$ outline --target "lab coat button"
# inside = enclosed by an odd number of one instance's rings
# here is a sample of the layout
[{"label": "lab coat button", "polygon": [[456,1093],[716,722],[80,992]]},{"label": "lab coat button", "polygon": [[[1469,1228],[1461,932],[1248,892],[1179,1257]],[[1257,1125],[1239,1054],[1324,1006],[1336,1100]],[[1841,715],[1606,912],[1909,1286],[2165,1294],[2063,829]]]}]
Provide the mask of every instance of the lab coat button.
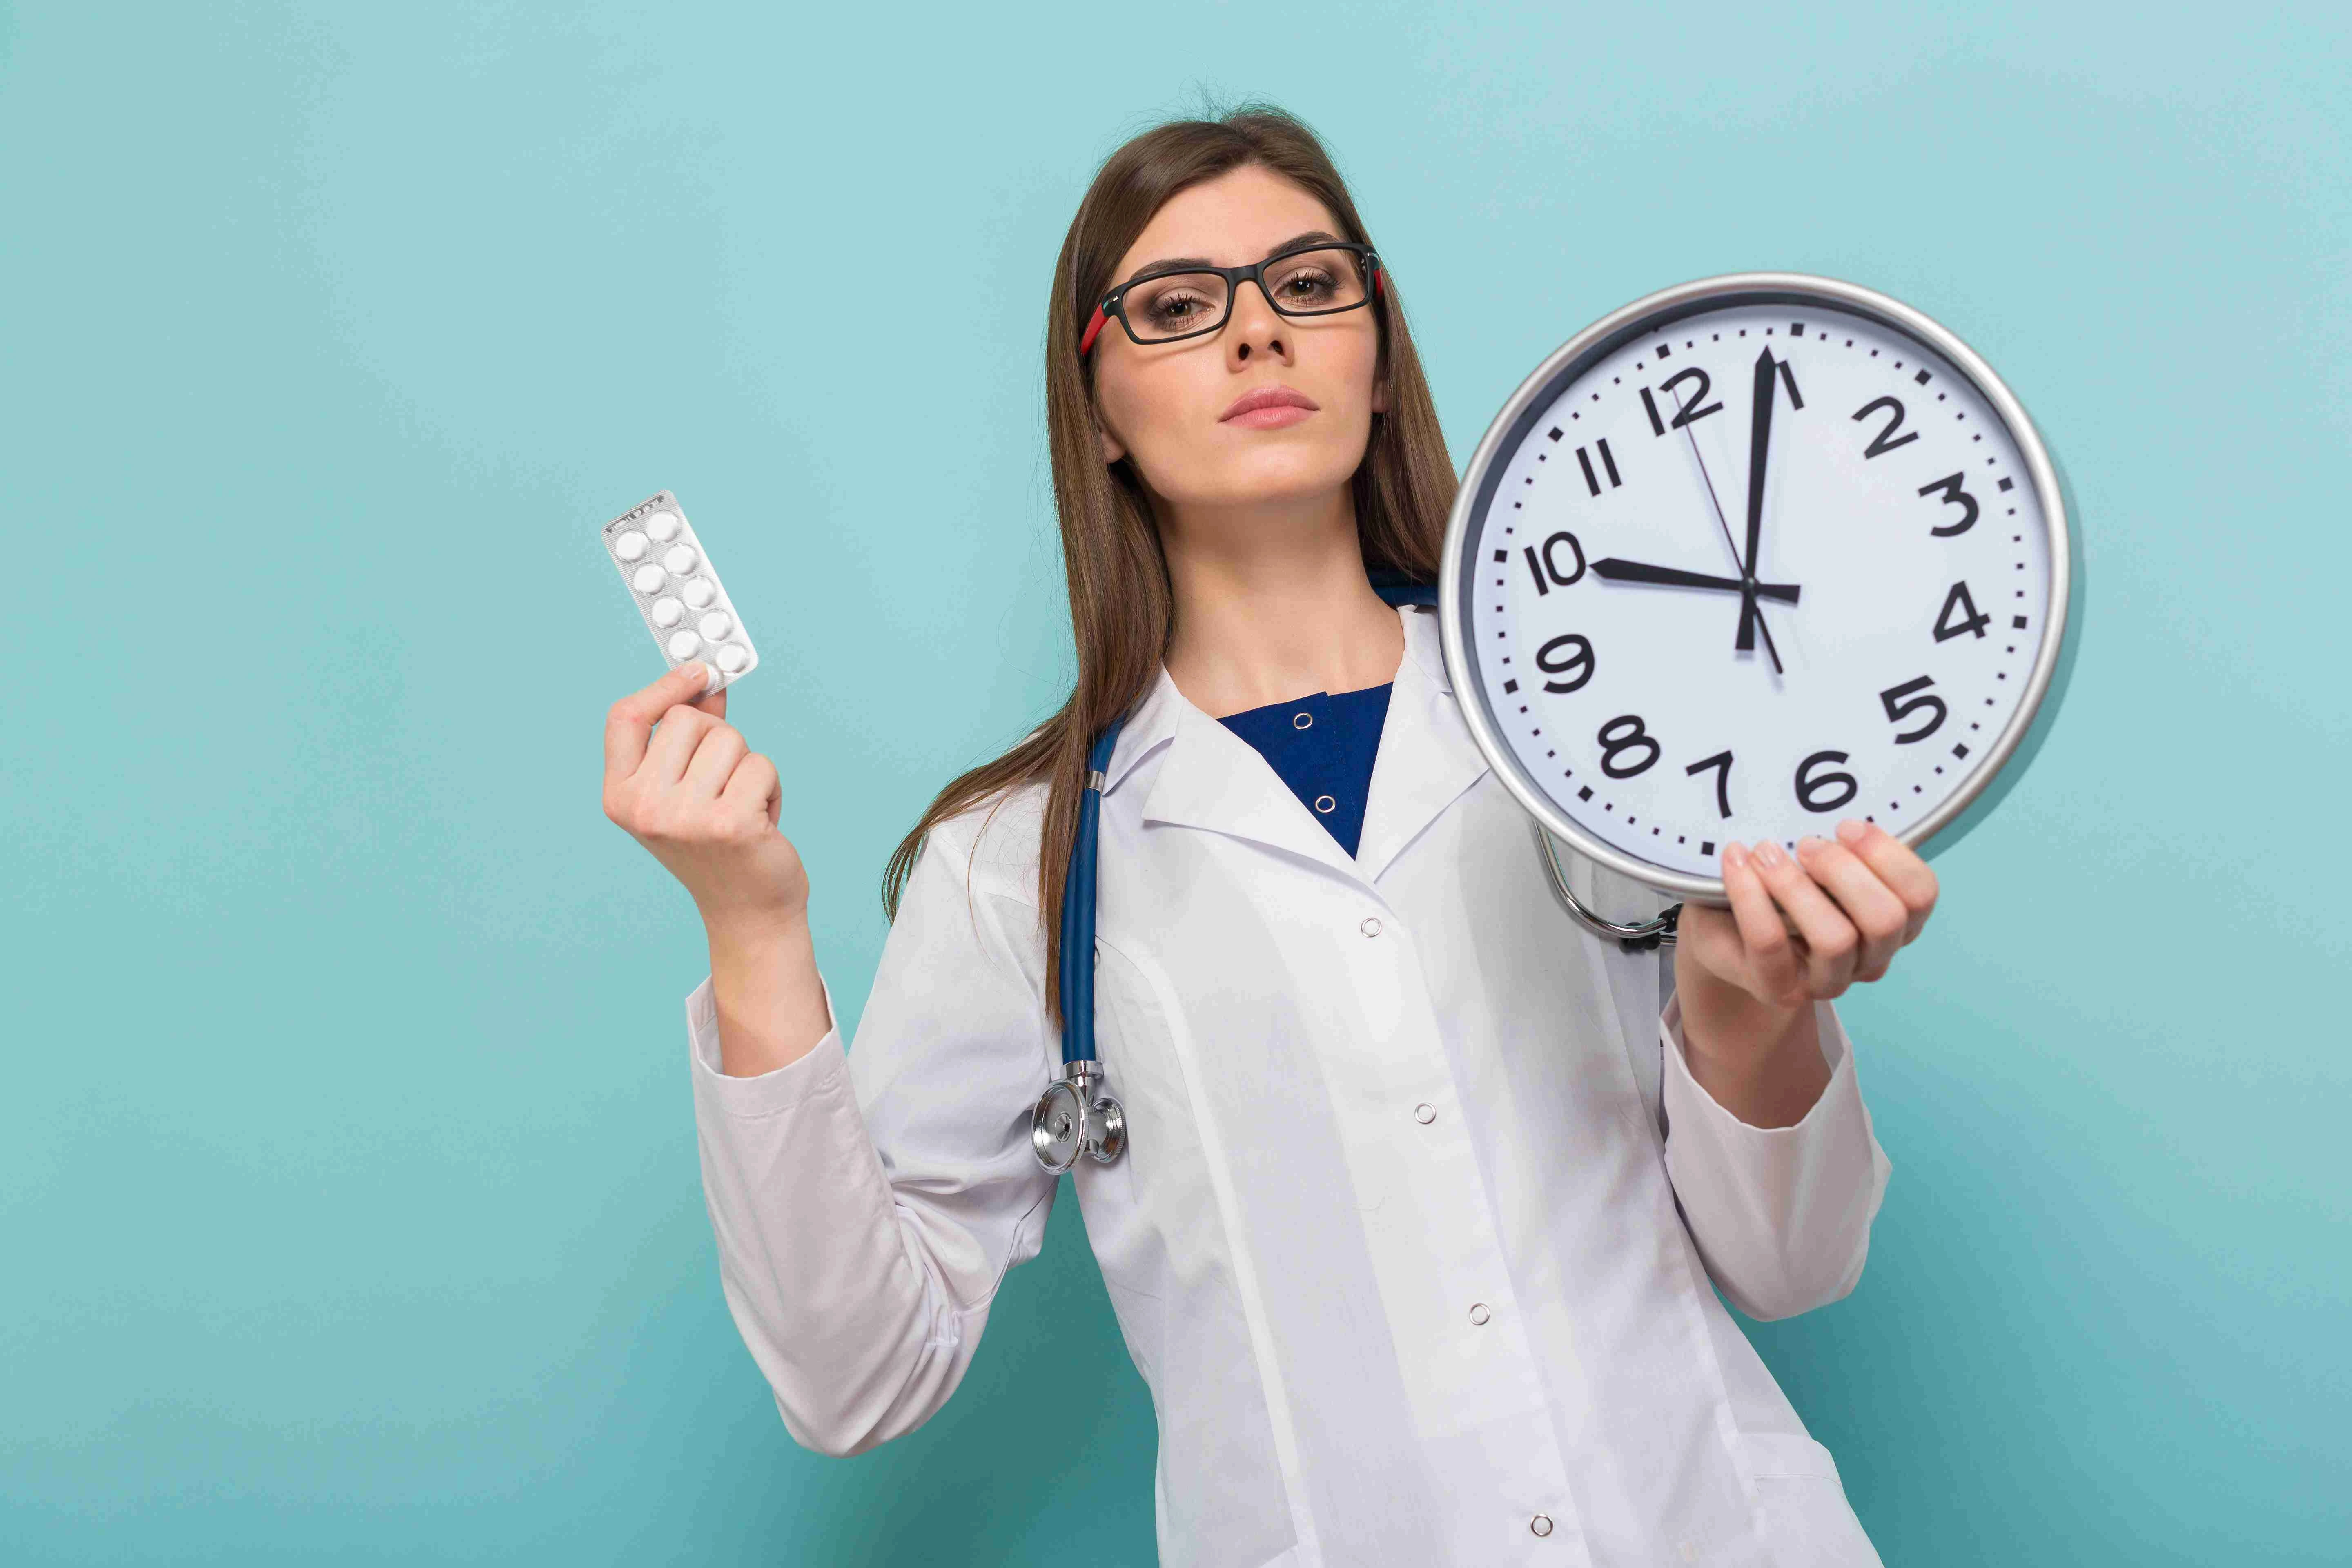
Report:
[{"label": "lab coat button", "polygon": [[1529,1527],[1532,1533],[1538,1538],[1547,1537],[1552,1532],[1553,1522],[1548,1515],[1538,1513],[1532,1517]]},{"label": "lab coat button", "polygon": [[1416,1121],[1425,1125],[1433,1121],[1436,1113],[1433,1106],[1427,1103],[1423,1103],[1416,1106],[1413,1112]]},{"label": "lab coat button", "polygon": [[1377,937],[1381,932],[1382,928],[1381,921],[1376,917],[1367,917],[1360,922],[1360,929],[1366,937]]},{"label": "lab coat button", "polygon": [[1294,716],[1294,730],[1304,731],[1311,727],[1312,721],[1311,714],[1305,711],[1300,711]]},{"label": "lab coat button", "polygon": [[1328,814],[1336,808],[1337,802],[1334,797],[1327,794],[1318,796],[1314,804],[1314,809],[1320,814]]},{"label": "lab coat button", "polygon": [[1482,1326],[1489,1321],[1491,1314],[1488,1307],[1484,1303],[1475,1303],[1470,1310],[1468,1316],[1471,1322],[1476,1326]]}]

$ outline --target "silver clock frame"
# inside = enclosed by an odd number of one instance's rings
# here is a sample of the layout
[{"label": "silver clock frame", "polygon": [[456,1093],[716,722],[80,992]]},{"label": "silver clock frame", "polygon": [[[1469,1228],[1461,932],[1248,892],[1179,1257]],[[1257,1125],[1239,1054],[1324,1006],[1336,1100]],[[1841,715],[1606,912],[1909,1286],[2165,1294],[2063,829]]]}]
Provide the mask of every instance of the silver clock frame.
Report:
[{"label": "silver clock frame", "polygon": [[[1549,356],[1522,382],[1490,424],[1468,466],[1449,520],[1442,558],[1438,610],[1445,665],[1474,740],[1499,779],[1542,828],[1582,856],[1647,886],[1718,907],[1726,903],[1722,881],[1656,866],[1600,839],[1554,805],[1506,743],[1465,647],[1473,580],[1464,568],[1471,531],[1480,526],[1498,488],[1503,463],[1533,427],[1537,416],[1574,377],[1631,340],[1703,311],[1750,304],[1819,304],[1858,315],[1914,339],[1946,360],[1986,398],[2018,445],[2044,520],[2051,574],[2050,608],[2021,703],[1977,767],[1950,796],[1896,837],[1916,848],[1954,821],[2001,772],[2028,733],[2058,668],[2067,628],[2072,565],[2066,510],[2054,465],[2022,404],[1986,362],[1948,329],[1912,307],[1860,285],[1820,276],[1783,272],[1747,272],[1697,279],[1641,298],[1593,322]],[[1611,935],[1642,934],[1671,940],[1672,918],[1638,927],[1618,927],[1578,905],[1578,916]]]}]

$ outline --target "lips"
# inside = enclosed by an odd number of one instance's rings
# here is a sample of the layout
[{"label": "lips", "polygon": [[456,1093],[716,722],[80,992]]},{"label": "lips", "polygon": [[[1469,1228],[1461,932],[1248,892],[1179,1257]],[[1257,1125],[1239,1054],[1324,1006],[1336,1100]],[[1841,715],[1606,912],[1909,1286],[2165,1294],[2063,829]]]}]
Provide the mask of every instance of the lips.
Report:
[{"label": "lips", "polygon": [[1282,385],[1257,388],[1240,396],[1220,416],[1220,422],[1255,428],[1277,428],[1297,424],[1319,408],[1319,405],[1305,395]]}]

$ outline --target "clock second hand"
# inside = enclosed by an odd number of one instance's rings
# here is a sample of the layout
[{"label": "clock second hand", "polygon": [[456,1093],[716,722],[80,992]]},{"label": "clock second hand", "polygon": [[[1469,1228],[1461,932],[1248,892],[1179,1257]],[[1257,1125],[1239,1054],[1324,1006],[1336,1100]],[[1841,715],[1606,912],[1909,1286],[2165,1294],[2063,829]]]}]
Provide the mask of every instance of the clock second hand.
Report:
[{"label": "clock second hand", "polygon": [[[1682,426],[1700,470],[1720,531],[1736,566],[1744,579],[1753,575],[1748,567],[1741,562],[1739,549],[1731,533],[1693,432],[1686,422]],[[1785,673],[1761,608],[1759,604],[1754,610],[1756,626],[1762,632],[1765,645],[1773,663],[1776,674]],[[1677,393],[1676,403],[1678,415],[1685,407]]]}]

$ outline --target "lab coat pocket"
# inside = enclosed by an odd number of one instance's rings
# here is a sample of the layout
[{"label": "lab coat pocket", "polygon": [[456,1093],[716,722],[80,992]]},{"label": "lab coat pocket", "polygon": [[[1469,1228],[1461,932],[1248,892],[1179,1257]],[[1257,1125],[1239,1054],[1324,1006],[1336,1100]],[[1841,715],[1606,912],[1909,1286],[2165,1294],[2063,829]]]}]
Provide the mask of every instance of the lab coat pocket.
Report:
[{"label": "lab coat pocket", "polygon": [[1801,1435],[1741,1433],[1742,1464],[1756,1487],[1762,1531],[1775,1563],[1783,1568],[1883,1568],[1882,1563],[1845,1497],[1832,1457],[1824,1446]]}]

